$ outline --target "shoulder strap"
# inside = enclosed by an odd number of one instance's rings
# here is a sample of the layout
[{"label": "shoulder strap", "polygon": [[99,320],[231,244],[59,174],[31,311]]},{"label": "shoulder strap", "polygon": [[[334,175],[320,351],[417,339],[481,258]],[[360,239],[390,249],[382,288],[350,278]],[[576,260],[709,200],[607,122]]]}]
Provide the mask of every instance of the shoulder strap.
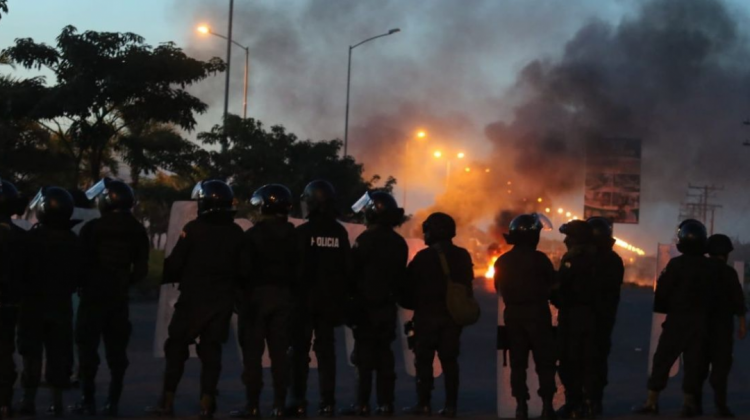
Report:
[{"label": "shoulder strap", "polygon": [[448,262],[445,254],[442,250],[438,249],[437,250],[439,256],[442,269],[448,283],[452,282],[450,270]]}]

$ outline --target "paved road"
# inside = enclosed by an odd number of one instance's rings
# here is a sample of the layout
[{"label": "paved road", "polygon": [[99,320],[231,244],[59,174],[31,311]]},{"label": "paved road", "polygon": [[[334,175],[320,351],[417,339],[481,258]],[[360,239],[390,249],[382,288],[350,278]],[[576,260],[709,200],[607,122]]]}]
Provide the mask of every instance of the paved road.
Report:
[{"label": "paved road", "polygon": [[[651,314],[651,291],[644,289],[625,289],[623,295],[611,360],[611,383],[608,389],[605,406],[607,417],[627,419],[631,405],[641,401],[645,393],[645,388]],[[485,419],[495,418],[496,408],[496,353],[494,349],[495,321],[497,317],[495,294],[480,291],[479,296],[483,309],[483,317],[479,324],[466,330],[462,344],[460,409],[462,417]],[[133,302],[134,335],[130,350],[131,364],[121,410],[123,417],[143,418],[143,407],[155,402],[159,394],[163,359],[156,359],[152,356],[156,302]],[[226,418],[229,410],[242,406],[244,393],[240,380],[240,363],[236,348],[233,344],[225,347],[224,369],[220,385],[219,408],[218,418]],[[736,344],[735,353],[738,357],[730,385],[732,406],[740,417],[750,418],[750,386],[747,374],[750,370],[750,362],[742,356],[748,353],[748,342]],[[178,417],[192,417],[197,411],[199,362],[191,358],[179,390],[176,410]],[[347,366],[343,357],[339,357],[339,379],[338,392],[339,406],[344,406],[353,400],[354,390],[353,370]],[[680,376],[673,379],[662,400],[663,418],[676,417],[681,403]],[[415,391],[413,378],[400,372],[397,386],[397,407],[413,403]],[[439,378],[436,384],[434,407],[439,408],[443,401],[443,382]],[[312,371],[310,382],[310,401],[316,401],[318,393],[316,372]],[[106,367],[100,374],[100,405],[105,397]],[[76,390],[66,393],[66,401],[72,404],[78,397]],[[48,396],[43,389],[38,400],[40,408],[48,402]],[[707,387],[706,406],[708,412],[712,413],[711,392]],[[270,412],[270,394],[263,397],[264,412]],[[339,332],[339,354],[344,355],[343,332]],[[403,371],[401,356],[396,358],[401,372]],[[270,383],[270,372],[266,371],[266,384]]]}]

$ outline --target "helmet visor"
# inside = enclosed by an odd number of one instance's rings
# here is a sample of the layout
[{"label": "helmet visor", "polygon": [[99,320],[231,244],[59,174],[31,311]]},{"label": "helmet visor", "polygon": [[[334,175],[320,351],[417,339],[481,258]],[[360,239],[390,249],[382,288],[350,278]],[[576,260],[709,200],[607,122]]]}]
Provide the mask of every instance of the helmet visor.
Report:
[{"label": "helmet visor", "polygon": [[552,231],[554,228],[553,224],[549,218],[543,214],[541,213],[534,213],[534,215],[541,224],[542,226],[542,230],[545,231]]},{"label": "helmet visor", "polygon": [[106,189],[106,185],[109,180],[108,178],[103,178],[85,192],[86,196],[88,200],[93,200],[102,194]]},{"label": "helmet visor", "polygon": [[354,213],[359,213],[370,204],[372,203],[372,200],[368,191],[350,208],[352,209]]},{"label": "helmet visor", "polygon": [[29,209],[33,211],[37,209],[42,201],[44,197],[43,188],[40,188],[40,189],[33,199],[30,201],[29,205]]},{"label": "helmet visor", "polygon": [[196,200],[200,198],[202,191],[202,181],[201,181],[196,184],[191,193],[191,199]]}]

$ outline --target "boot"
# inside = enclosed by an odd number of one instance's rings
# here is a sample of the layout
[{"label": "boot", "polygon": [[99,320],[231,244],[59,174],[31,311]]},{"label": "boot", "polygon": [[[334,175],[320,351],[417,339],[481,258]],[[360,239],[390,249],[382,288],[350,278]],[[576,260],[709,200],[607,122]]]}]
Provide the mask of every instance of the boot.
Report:
[{"label": "boot", "polygon": [[64,415],[63,396],[63,392],[61,388],[52,388],[52,404],[49,409],[48,412],[58,418],[63,417]]},{"label": "boot", "polygon": [[200,409],[199,418],[202,420],[209,420],[213,419],[214,414],[216,410],[216,405],[215,396],[207,394],[202,394],[200,402]]},{"label": "boot", "polygon": [[430,404],[428,403],[420,402],[413,406],[404,408],[403,413],[407,415],[418,416],[431,416],[432,413]]},{"label": "boot", "polygon": [[690,394],[684,394],[684,400],[682,409],[679,417],[686,418],[693,418],[698,416],[698,408],[696,399],[694,395]]},{"label": "boot", "polygon": [[284,412],[285,417],[302,418],[307,418],[307,401],[300,402],[288,405],[285,409]]},{"label": "boot", "polygon": [[735,416],[733,412],[729,408],[727,404],[727,398],[726,393],[722,392],[715,392],[715,397],[716,417],[721,418],[734,418]]},{"label": "boot", "polygon": [[603,414],[603,404],[602,399],[596,399],[592,401],[594,414],[597,416],[602,416]]},{"label": "boot", "polygon": [[346,416],[357,416],[368,417],[370,414],[370,406],[367,404],[354,404],[349,407],[339,410],[339,414]]},{"label": "boot", "polygon": [[336,412],[334,404],[322,403],[321,402],[318,412],[319,416],[324,417],[334,417]]},{"label": "boot", "polygon": [[111,379],[108,396],[105,406],[102,413],[106,416],[117,417],[119,412],[119,402],[122,394],[124,381],[124,373],[120,373],[114,374],[113,372]]},{"label": "boot", "polygon": [[165,416],[172,417],[174,416],[174,406],[175,392],[164,392],[162,396],[158,402],[155,406],[146,407],[145,412],[148,414],[159,417]]},{"label": "boot", "polygon": [[96,405],[93,396],[88,396],[84,395],[80,401],[76,403],[70,408],[70,413],[78,415],[86,415],[91,416],[96,415]]},{"label": "boot", "polygon": [[528,409],[528,404],[526,398],[517,398],[517,407],[515,413],[515,419],[520,420],[526,420],[529,418]]},{"label": "boot", "polygon": [[582,414],[581,407],[572,404],[566,403],[556,412],[556,416],[562,419],[580,419],[583,417]]},{"label": "boot", "polygon": [[546,420],[556,420],[557,418],[553,403],[553,397],[543,397],[543,405],[542,412],[539,419]]},{"label": "boot", "polygon": [[457,409],[455,404],[446,404],[446,405],[443,409],[439,410],[438,414],[442,417],[447,418],[455,418],[457,415]]},{"label": "boot", "polygon": [[593,420],[597,417],[595,405],[593,401],[591,400],[585,400],[584,403],[582,411],[583,418],[591,420]]},{"label": "boot", "polygon": [[659,392],[655,391],[649,390],[648,394],[647,399],[644,405],[637,407],[633,407],[633,413],[639,415],[659,415],[659,407],[658,402],[659,396]]},{"label": "boot", "polygon": [[24,388],[24,394],[21,401],[20,400],[19,413],[22,416],[36,416],[36,409],[35,402],[36,398],[37,390],[36,388]]},{"label": "boot", "polygon": [[260,419],[261,415],[258,402],[247,402],[246,406],[244,410],[238,410],[229,412],[230,418],[249,419]]},{"label": "boot", "polygon": [[392,417],[395,413],[394,403],[389,403],[385,404],[379,404],[375,410],[375,415],[385,417]]}]

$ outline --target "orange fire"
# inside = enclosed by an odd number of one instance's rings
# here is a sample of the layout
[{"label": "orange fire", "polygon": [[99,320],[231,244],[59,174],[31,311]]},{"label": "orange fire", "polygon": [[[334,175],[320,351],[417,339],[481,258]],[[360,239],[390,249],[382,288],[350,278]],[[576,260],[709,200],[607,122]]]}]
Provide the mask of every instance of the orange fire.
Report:
[{"label": "orange fire", "polygon": [[499,257],[499,255],[490,258],[490,260],[488,268],[486,272],[485,273],[485,278],[489,280],[494,279],[495,273],[495,268],[494,266]]}]

